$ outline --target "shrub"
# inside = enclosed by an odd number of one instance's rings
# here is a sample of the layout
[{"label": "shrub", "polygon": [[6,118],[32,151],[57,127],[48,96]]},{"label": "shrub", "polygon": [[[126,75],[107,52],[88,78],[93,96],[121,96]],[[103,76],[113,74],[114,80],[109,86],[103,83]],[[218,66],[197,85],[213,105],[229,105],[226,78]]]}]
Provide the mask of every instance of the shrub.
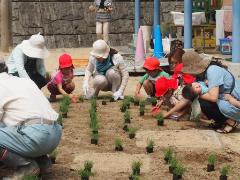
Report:
[{"label": "shrub", "polygon": [[116,138],[114,142],[115,146],[115,148],[121,148],[122,147],[122,143],[121,139],[117,138]]},{"label": "shrub", "polygon": [[178,162],[176,158],[172,158],[170,161],[170,168],[171,166],[174,170],[177,166],[178,164]]},{"label": "shrub", "polygon": [[155,144],[153,140],[152,139],[148,139],[150,140],[147,140],[147,147],[149,148],[153,148]]},{"label": "shrub", "polygon": [[214,165],[216,162],[216,155],[214,154],[210,154],[208,157],[208,164],[210,165]]},{"label": "shrub", "polygon": [[169,163],[173,156],[173,151],[170,147],[166,149],[165,149],[164,153],[164,157],[165,161],[167,161]]},{"label": "shrub", "polygon": [[230,170],[230,166],[224,166],[220,171],[221,176],[227,176],[228,175]]},{"label": "shrub", "polygon": [[186,170],[185,169],[180,163],[178,163],[174,170],[174,174],[178,176],[182,176]]},{"label": "shrub", "polygon": [[91,172],[91,170],[93,166],[93,162],[88,160],[84,162],[84,170]]}]

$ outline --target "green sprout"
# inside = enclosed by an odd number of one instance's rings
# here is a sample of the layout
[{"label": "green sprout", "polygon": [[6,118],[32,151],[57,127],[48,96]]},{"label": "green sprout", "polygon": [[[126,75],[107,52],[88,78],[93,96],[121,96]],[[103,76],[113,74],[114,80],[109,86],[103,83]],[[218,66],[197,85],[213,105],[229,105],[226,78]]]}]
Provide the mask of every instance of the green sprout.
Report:
[{"label": "green sprout", "polygon": [[130,123],[130,113],[127,109],[124,114],[124,119],[125,123]]},{"label": "green sprout", "polygon": [[230,166],[224,166],[220,171],[221,176],[227,176],[228,175],[230,170]]},{"label": "green sprout", "polygon": [[173,157],[173,151],[170,147],[166,149],[165,148],[164,155],[164,160],[169,163],[170,161]]},{"label": "green sprout", "polygon": [[208,157],[208,164],[210,165],[214,165],[216,162],[216,155],[214,154],[210,154]]},{"label": "green sprout", "polygon": [[180,163],[178,163],[174,170],[174,174],[178,176],[182,176],[186,170]]},{"label": "green sprout", "polygon": [[137,130],[137,128],[131,127],[129,128],[128,129],[128,133],[131,134],[135,134]]},{"label": "green sprout", "polygon": [[79,170],[78,173],[79,176],[84,179],[84,178],[88,178],[93,174],[91,172],[83,168]]},{"label": "green sprout", "polygon": [[140,161],[134,161],[132,164],[132,174],[135,175],[140,175],[140,169],[142,166],[142,162]]},{"label": "green sprout", "polygon": [[122,148],[122,143],[121,139],[117,138],[116,138],[114,142],[115,146],[115,148],[119,149]]},{"label": "green sprout", "polygon": [[88,160],[84,162],[84,170],[91,172],[91,170],[93,166],[93,162]]},{"label": "green sprout", "polygon": [[60,106],[59,111],[63,114],[67,114],[68,112],[68,105],[64,104],[65,103],[61,103]]},{"label": "green sprout", "polygon": [[150,148],[154,148],[155,143],[154,142],[152,139],[148,139],[150,140],[147,140],[147,147]]},{"label": "green sprout", "polygon": [[30,175],[26,175],[21,179],[24,180],[38,180],[40,179],[36,176]]},{"label": "green sprout", "polygon": [[170,168],[173,170],[177,167],[178,163],[178,162],[176,158],[172,158],[170,161]]}]

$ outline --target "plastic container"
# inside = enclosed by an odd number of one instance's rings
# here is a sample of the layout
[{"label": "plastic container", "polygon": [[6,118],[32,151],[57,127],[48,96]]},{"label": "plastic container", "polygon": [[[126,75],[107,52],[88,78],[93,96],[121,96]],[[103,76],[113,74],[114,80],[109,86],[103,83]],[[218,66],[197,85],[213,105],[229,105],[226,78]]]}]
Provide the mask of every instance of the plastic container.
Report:
[{"label": "plastic container", "polygon": [[[192,25],[201,25],[202,23],[206,23],[206,21],[205,12],[195,12],[197,13],[192,13]],[[171,11],[171,13],[173,16],[173,21],[175,25],[179,25],[183,26],[184,24],[184,13]]]},{"label": "plastic container", "polygon": [[220,43],[220,50],[222,54],[227,55],[231,55],[232,53],[232,40],[227,38],[222,38],[224,39],[219,39]]}]

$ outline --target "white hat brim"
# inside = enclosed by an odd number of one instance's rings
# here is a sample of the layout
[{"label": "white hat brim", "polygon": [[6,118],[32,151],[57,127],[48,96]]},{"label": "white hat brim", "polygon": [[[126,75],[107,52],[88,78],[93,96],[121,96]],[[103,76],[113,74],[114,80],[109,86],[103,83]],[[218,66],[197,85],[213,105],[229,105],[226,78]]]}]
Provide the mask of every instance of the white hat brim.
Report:
[{"label": "white hat brim", "polygon": [[98,54],[98,53],[94,51],[94,48],[90,53],[91,55],[98,58],[98,57],[106,59],[109,55],[110,49],[110,48],[108,45],[104,53],[105,54]]},{"label": "white hat brim", "polygon": [[36,47],[32,45],[29,41],[30,40],[25,40],[21,43],[20,47],[24,54],[29,57],[34,58],[44,59],[45,58],[49,55],[49,52],[45,46],[42,48]]}]

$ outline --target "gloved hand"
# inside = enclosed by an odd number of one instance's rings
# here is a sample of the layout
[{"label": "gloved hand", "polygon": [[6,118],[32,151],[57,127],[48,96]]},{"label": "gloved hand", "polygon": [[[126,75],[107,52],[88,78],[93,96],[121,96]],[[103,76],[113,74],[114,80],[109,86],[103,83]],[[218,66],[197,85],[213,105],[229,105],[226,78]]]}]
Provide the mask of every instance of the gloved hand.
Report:
[{"label": "gloved hand", "polygon": [[124,96],[123,96],[121,91],[118,90],[118,92],[117,90],[114,94],[113,92],[113,97],[115,101],[119,99],[124,99]]},{"label": "gloved hand", "polygon": [[85,80],[83,83],[83,89],[85,96],[87,96],[89,91],[89,86],[88,81]]}]

